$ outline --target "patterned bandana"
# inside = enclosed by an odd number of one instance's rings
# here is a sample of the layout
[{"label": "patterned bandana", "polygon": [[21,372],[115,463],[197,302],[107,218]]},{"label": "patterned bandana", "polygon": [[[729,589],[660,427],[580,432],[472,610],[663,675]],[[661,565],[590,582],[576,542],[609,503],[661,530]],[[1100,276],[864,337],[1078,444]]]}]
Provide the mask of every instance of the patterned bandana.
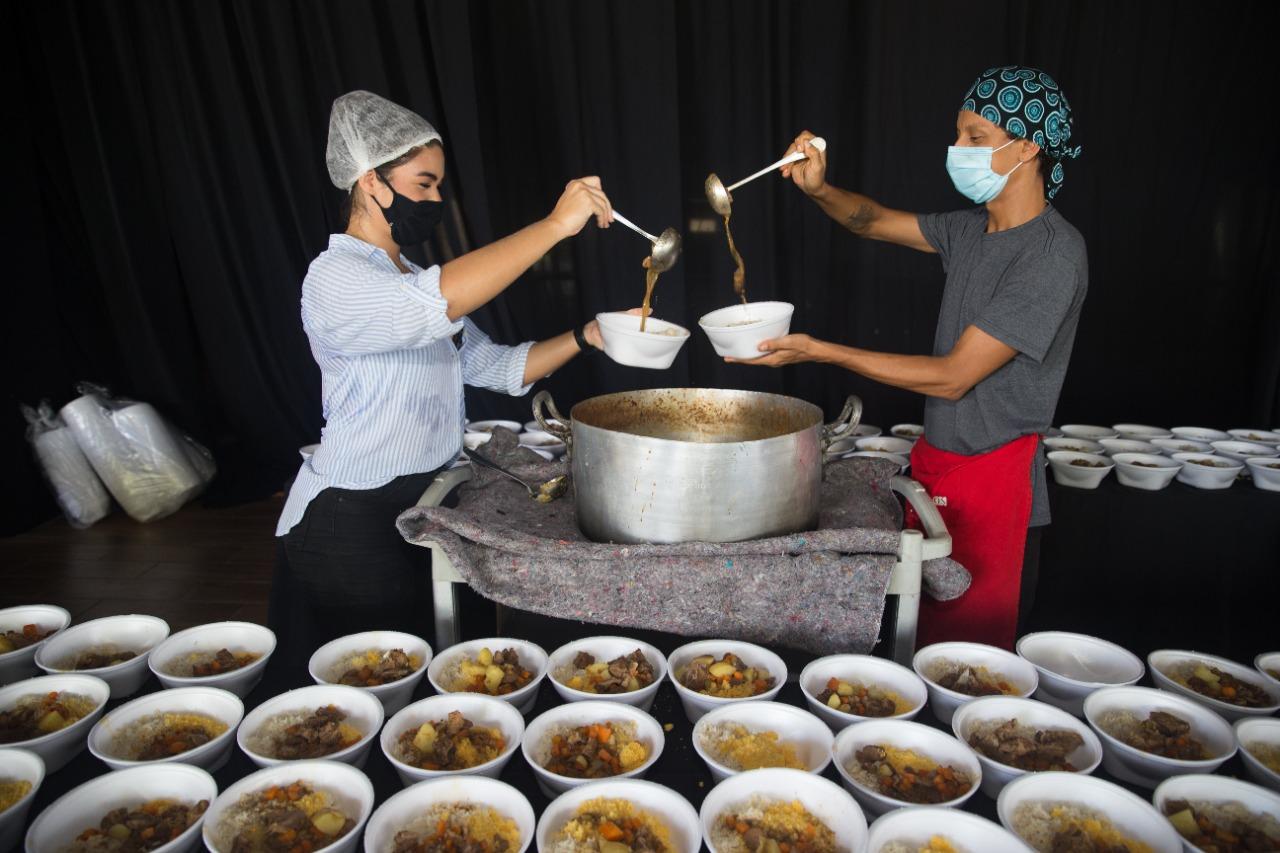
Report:
[{"label": "patterned bandana", "polygon": [[1082,146],[1069,147],[1072,131],[1072,112],[1066,97],[1052,77],[1039,69],[1022,66],[1010,65],[986,70],[969,89],[960,109],[975,112],[1017,138],[1030,138],[1055,162],[1047,181],[1047,196],[1052,200],[1064,182],[1063,159],[1079,157]]}]

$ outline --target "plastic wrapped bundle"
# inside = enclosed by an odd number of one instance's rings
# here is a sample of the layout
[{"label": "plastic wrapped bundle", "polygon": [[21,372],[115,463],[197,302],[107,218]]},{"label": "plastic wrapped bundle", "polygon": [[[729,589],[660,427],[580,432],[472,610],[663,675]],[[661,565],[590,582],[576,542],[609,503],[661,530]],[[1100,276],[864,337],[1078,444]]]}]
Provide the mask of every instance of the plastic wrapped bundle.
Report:
[{"label": "plastic wrapped bundle", "polygon": [[28,424],[27,436],[32,445],[45,477],[63,514],[71,525],[78,528],[87,528],[109,514],[111,507],[111,497],[80,448],[72,432],[53,411],[48,402],[42,402],[38,410],[23,405],[22,410]]},{"label": "plastic wrapped bundle", "polygon": [[212,457],[207,450],[175,430],[151,405],[110,398],[103,389],[82,385],[80,389],[90,391],[63,407],[61,414],[72,431],[82,451],[111,493],[131,517],[139,521],[151,521],[173,513],[202,490],[214,472]]}]

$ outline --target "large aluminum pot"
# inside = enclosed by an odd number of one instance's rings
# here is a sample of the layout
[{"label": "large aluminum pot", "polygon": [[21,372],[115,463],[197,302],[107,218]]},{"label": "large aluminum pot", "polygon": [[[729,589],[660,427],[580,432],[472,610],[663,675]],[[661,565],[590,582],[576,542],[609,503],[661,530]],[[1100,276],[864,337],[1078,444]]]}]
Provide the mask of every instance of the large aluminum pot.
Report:
[{"label": "large aluminum pot", "polygon": [[735,542],[813,529],[817,525],[824,451],[831,443],[853,432],[861,416],[861,400],[850,397],[838,422],[824,426],[821,408],[799,399],[757,392],[709,389],[656,389],[611,394],[588,399],[573,407],[568,419],[560,415],[547,391],[536,395],[532,410],[539,424],[568,443],[579,527],[592,540],[624,543]]}]

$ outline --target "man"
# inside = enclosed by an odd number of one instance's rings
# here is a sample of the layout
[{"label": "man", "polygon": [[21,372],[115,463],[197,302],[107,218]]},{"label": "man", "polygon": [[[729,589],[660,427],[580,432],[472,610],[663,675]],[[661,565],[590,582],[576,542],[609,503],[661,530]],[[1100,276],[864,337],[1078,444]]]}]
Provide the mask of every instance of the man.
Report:
[{"label": "man", "polygon": [[774,366],[810,361],[835,364],[875,380],[926,395],[924,436],[911,451],[912,475],[931,491],[954,539],[954,556],[975,576],[968,594],[950,603],[927,602],[921,621],[921,644],[947,639],[977,640],[1011,648],[1017,633],[1020,593],[1025,608],[1033,594],[1039,547],[1039,529],[1050,521],[1040,436],[1051,423],[1066,370],[1087,285],[1087,255],[1082,237],[1049,202],[1063,186],[1063,160],[1079,156],[1080,147],[1069,147],[1073,118],[1065,95],[1049,75],[1035,68],[1008,66],[984,71],[965,96],[957,117],[957,143],[947,151],[946,167],[958,191],[980,206],[948,213],[919,215],[890,209],[866,197],[825,183],[826,154],[809,144],[812,134],[804,131],[788,151],[803,150],[808,157],[782,171],[834,219],[857,235],[939,254],[947,276],[932,357],[867,351],[794,334],[760,344],[764,356],[746,363]]}]

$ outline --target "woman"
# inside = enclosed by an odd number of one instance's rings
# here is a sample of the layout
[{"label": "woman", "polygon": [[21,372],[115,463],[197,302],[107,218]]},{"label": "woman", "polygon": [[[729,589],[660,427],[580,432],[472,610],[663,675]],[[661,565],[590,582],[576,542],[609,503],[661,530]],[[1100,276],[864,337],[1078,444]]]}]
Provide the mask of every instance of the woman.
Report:
[{"label": "woman", "polygon": [[356,91],[339,97],[332,106],[326,160],[332,182],[347,193],[348,225],[310,265],[302,290],[302,322],[321,373],[325,424],[318,449],[300,466],[275,532],[282,544],[271,597],[270,624],[299,656],[340,635],[378,628],[423,632],[431,619],[429,551],[404,543],[395,526],[396,515],[415,504],[436,474],[459,455],[464,425],[464,383],[518,396],[588,347],[602,346],[596,322],[544,341],[511,347],[494,344],[466,315],[493,299],[557,243],[578,233],[590,219],[607,228],[613,213],[597,177],[571,180],[551,213],[544,219],[494,243],[439,266],[422,269],[401,255],[401,247],[425,241],[441,219],[445,159],[440,135],[422,117],[370,92]]}]

